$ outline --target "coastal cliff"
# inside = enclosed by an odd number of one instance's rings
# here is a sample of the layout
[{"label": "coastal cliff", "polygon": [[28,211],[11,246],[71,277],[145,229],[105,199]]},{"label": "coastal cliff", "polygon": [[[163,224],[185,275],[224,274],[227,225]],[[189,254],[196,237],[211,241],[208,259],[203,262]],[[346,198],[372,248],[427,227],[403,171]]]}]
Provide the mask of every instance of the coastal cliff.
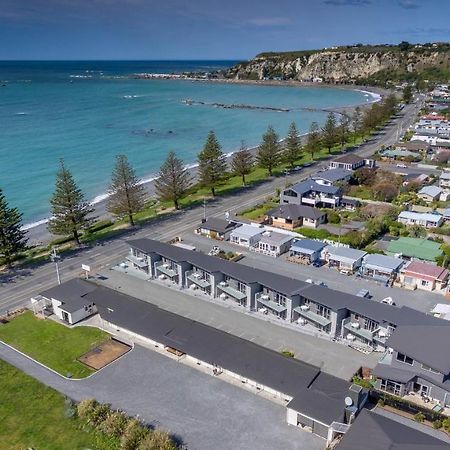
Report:
[{"label": "coastal cliff", "polygon": [[227,78],[246,80],[261,80],[270,78],[305,81],[321,81],[335,83],[356,83],[385,84],[388,79],[395,81],[406,79],[421,79],[440,80],[444,81],[450,77],[450,44],[433,44],[428,47],[420,46],[411,46],[405,49],[398,46],[389,46],[343,47],[321,50],[294,52],[270,53],[261,53],[250,61],[239,63],[222,74]]}]

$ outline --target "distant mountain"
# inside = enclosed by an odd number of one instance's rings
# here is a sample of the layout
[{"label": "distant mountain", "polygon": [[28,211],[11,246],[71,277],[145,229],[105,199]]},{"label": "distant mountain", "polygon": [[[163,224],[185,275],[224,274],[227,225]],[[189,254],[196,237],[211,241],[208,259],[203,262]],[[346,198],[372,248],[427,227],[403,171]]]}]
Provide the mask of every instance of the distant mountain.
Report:
[{"label": "distant mountain", "polygon": [[257,80],[278,78],[290,80],[315,81],[321,81],[333,83],[349,83],[379,85],[384,85],[401,81],[448,81],[450,77],[450,43],[420,44],[412,45],[406,42],[396,46],[390,45],[364,46],[358,45],[315,50],[286,52],[274,52],[262,53],[249,61],[239,63],[221,74],[227,78]]}]

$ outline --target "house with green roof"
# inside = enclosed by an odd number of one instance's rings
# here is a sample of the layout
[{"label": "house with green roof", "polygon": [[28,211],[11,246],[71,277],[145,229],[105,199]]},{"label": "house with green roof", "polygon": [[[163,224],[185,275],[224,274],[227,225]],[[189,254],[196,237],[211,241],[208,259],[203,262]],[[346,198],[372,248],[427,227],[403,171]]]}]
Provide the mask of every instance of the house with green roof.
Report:
[{"label": "house with green roof", "polygon": [[399,239],[391,241],[386,249],[386,253],[389,255],[401,254],[404,258],[411,258],[435,262],[437,258],[443,254],[443,252],[440,247],[440,243],[425,239],[405,237],[400,237]]}]

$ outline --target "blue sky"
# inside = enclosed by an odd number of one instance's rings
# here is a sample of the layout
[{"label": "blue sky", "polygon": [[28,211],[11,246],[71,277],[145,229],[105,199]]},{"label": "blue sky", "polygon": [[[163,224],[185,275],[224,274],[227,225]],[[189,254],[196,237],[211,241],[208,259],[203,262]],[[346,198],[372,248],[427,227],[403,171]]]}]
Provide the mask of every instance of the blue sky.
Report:
[{"label": "blue sky", "polygon": [[450,0],[158,0],[0,0],[0,59],[247,59],[262,51],[308,49],[355,43],[397,43],[403,40],[414,42],[448,41],[450,34]]}]

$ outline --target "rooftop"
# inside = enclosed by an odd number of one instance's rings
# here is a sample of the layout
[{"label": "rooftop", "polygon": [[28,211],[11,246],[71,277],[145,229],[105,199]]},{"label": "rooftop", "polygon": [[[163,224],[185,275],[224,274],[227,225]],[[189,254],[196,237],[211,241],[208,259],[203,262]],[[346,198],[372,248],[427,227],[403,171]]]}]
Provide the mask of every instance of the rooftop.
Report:
[{"label": "rooftop", "polygon": [[313,180],[306,180],[292,186],[285,190],[292,190],[298,194],[303,195],[307,193],[312,191],[316,191],[321,193],[335,195],[339,194],[341,191],[340,187],[332,186],[322,185]]},{"label": "rooftop", "polygon": [[420,431],[376,413],[366,410],[362,410],[350,428],[336,447],[336,450],[433,450],[441,450],[448,449],[447,443]]},{"label": "rooftop", "polygon": [[317,220],[325,215],[321,210],[316,208],[302,205],[290,204],[285,204],[271,210],[267,214],[268,216],[284,218],[285,219],[297,219],[301,217],[305,217],[311,219]]},{"label": "rooftop", "polygon": [[323,242],[310,239],[298,239],[292,244],[291,249],[299,251],[302,250],[309,250],[313,252],[321,251],[326,245]]},{"label": "rooftop", "polygon": [[238,227],[232,231],[232,235],[237,235],[250,238],[258,235],[263,233],[264,229],[257,226],[254,226],[245,224],[243,225]]},{"label": "rooftop", "polygon": [[448,276],[449,272],[448,270],[439,266],[418,261],[412,261],[402,269],[402,272],[415,273],[413,274],[424,275],[435,278],[438,280],[444,280]]},{"label": "rooftop", "polygon": [[369,254],[364,257],[364,266],[374,266],[382,268],[387,268],[393,271],[397,270],[404,262],[403,259],[399,258],[392,257],[379,254]]},{"label": "rooftop", "polygon": [[261,237],[260,242],[268,244],[277,246],[289,242],[293,240],[293,237],[287,234],[270,231],[265,231]]},{"label": "rooftop", "polygon": [[358,260],[368,253],[364,251],[355,249],[347,247],[340,247],[329,245],[323,250],[328,253],[332,258],[345,258],[351,260]]},{"label": "rooftop", "polygon": [[335,162],[347,164],[357,164],[364,160],[364,158],[362,158],[356,155],[352,154],[348,154],[341,156],[333,160],[332,162]]},{"label": "rooftop", "polygon": [[352,175],[352,171],[345,169],[338,168],[334,169],[330,169],[320,172],[318,172],[311,176],[311,179],[318,180],[322,179],[331,183],[337,182],[346,179]]},{"label": "rooftop", "polygon": [[424,325],[420,324],[412,325],[404,325],[397,327],[396,331],[389,338],[387,342],[388,346],[406,355],[439,371],[444,374],[450,374],[450,338],[450,322],[437,318],[435,324],[430,324]]},{"label": "rooftop", "polygon": [[427,195],[433,197],[433,198],[438,196],[441,194],[442,190],[440,187],[432,185],[433,186],[425,186],[418,191],[418,194],[421,195]]},{"label": "rooftop", "polygon": [[394,254],[401,254],[406,257],[415,258],[434,262],[442,253],[440,246],[441,244],[430,240],[417,238],[401,237],[400,238],[389,242],[387,249],[388,252]]},{"label": "rooftop", "polygon": [[442,215],[438,213],[423,213],[411,211],[403,211],[399,214],[398,218],[399,218],[407,220],[416,220],[430,222],[436,222],[436,223],[440,221],[442,217]]},{"label": "rooftop", "polygon": [[214,217],[209,217],[208,219],[199,226],[202,228],[207,229],[221,233],[225,233],[226,232],[234,229],[237,225],[237,223],[223,219]]}]

